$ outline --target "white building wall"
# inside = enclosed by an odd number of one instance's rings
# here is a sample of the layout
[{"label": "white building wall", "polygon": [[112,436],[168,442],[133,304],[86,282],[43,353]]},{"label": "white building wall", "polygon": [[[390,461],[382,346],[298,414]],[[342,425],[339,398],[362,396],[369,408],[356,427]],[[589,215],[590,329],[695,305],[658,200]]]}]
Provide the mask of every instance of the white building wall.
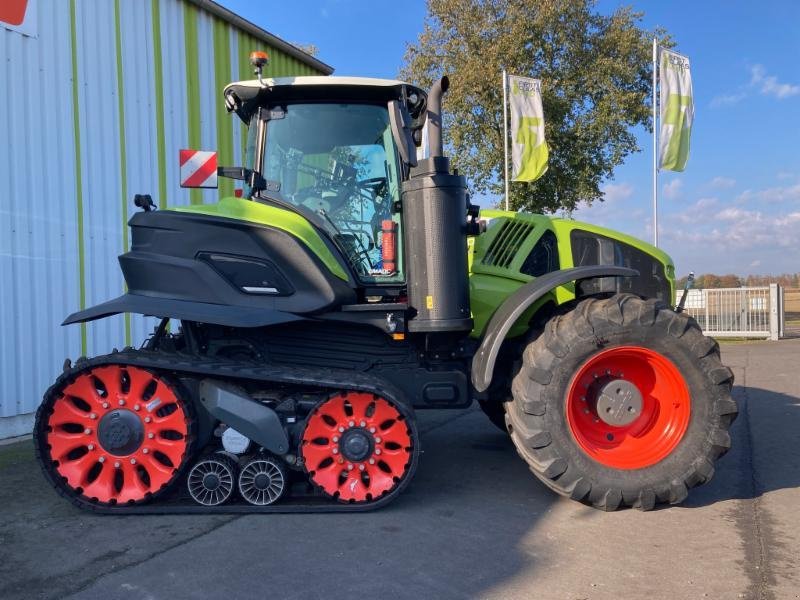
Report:
[{"label": "white building wall", "polygon": [[[207,149],[215,149],[217,134],[216,103],[221,101],[221,91],[215,86],[213,28],[223,22],[229,41],[224,50],[234,79],[243,75],[243,53],[253,48],[239,48],[240,38],[273,54],[273,64],[281,52],[184,0],[28,0],[36,5],[23,34],[0,25],[0,238],[0,438],[27,433],[43,394],[61,371],[64,359],[104,353],[115,347],[141,344],[157,322],[151,318],[118,316],[79,326],[59,326],[68,314],[124,294],[124,284],[116,257],[125,251],[125,222],[136,210],[132,195],[148,192],[159,206],[189,204],[190,193],[178,187],[178,149],[188,147],[190,125],[199,128],[201,144]],[[186,18],[196,20],[199,98],[188,98]],[[156,116],[158,94],[163,95],[163,166],[158,159],[160,139]],[[292,72],[267,74],[316,74],[312,67],[287,56]],[[241,159],[241,125],[232,118],[234,159]],[[200,104],[200,122],[189,124],[186,109],[192,101]],[[155,56],[155,17],[160,23],[161,56]],[[203,191],[198,197],[204,202],[216,201],[217,191]],[[166,198],[159,197],[159,188],[165,180]],[[162,81],[157,78],[156,60],[161,63]]]}]

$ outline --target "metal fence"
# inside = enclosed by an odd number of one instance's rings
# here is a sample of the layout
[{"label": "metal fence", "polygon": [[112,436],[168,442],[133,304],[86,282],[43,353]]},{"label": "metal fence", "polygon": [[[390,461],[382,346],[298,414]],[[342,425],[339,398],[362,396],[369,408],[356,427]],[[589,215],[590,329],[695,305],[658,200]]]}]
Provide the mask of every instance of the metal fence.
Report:
[{"label": "metal fence", "polygon": [[[729,337],[760,338],[776,340],[784,335],[783,289],[774,283],[769,286],[714,289],[699,289],[689,290],[684,306],[686,313],[696,319],[706,335],[717,337]],[[678,302],[684,291],[678,291]]]}]

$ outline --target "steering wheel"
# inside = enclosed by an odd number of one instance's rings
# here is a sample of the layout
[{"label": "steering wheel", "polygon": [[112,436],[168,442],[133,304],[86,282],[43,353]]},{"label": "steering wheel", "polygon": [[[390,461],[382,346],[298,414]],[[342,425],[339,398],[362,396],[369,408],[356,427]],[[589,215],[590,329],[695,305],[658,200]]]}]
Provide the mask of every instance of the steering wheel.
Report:
[{"label": "steering wheel", "polygon": [[374,177],[359,181],[355,184],[360,188],[362,188],[370,191],[376,195],[381,195],[382,188],[385,188],[387,184],[387,181],[386,177]]}]

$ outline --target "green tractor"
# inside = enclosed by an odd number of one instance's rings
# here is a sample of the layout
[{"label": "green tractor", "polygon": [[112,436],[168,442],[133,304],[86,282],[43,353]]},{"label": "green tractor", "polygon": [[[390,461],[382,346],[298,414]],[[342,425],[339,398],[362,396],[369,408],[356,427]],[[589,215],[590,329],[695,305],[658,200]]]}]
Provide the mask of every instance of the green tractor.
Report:
[{"label": "green tractor", "polygon": [[[672,308],[674,268],[668,255],[636,239],[603,228],[547,216],[479,209],[469,202],[464,177],[452,171],[442,149],[441,100],[449,84],[445,77],[427,92],[401,81],[333,77],[261,78],[262,58],[255,58],[258,80],[232,83],[224,89],[225,105],[249,126],[244,167],[219,167],[188,153],[182,160],[193,184],[212,185],[216,174],[241,180],[242,194],[210,204],[156,210],[148,195],[136,198],[141,211],[131,217],[132,247],[119,259],[128,289],[123,296],[68,316],[64,324],[82,323],[124,312],[161,318],[152,336],[140,346],[70,363],[45,395],[36,417],[34,440],[43,471],[56,490],[79,507],[105,513],[349,511],[380,507],[395,498],[410,483],[422,451],[415,412],[427,408],[467,409],[475,401],[508,436],[533,473],[555,492],[604,510],[681,502],[691,488],[712,478],[715,461],[728,450],[737,406],[731,397],[732,372],[720,363],[719,348],[691,318]],[[416,158],[427,121],[431,156]]]}]

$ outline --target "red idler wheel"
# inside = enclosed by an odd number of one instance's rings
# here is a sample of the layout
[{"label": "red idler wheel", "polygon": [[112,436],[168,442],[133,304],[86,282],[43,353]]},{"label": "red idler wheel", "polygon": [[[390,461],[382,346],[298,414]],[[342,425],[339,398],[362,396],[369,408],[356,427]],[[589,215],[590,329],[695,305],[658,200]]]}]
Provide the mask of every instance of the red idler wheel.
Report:
[{"label": "red idler wheel", "polygon": [[310,479],[328,495],[344,502],[352,503],[373,501],[396,489],[409,474],[413,456],[413,437],[408,420],[391,402],[374,394],[357,392],[350,392],[333,396],[316,407],[309,416],[301,441],[301,454]]},{"label": "red idler wheel", "polygon": [[688,387],[681,373],[672,361],[654,350],[638,346],[619,346],[602,351],[590,357],[582,366],[572,380],[567,397],[567,418],[569,430],[580,447],[594,460],[609,467],[628,470],[645,468],[658,463],[672,453],[687,431],[691,414],[691,401]]},{"label": "red idler wheel", "polygon": [[43,428],[39,433],[44,440],[45,463],[50,465],[57,480],[71,492],[87,500],[101,504],[135,503],[148,499],[171,483],[188,457],[191,420],[186,406],[167,382],[153,373],[137,367],[112,365],[95,368],[80,374],[57,394],[47,412]]}]

